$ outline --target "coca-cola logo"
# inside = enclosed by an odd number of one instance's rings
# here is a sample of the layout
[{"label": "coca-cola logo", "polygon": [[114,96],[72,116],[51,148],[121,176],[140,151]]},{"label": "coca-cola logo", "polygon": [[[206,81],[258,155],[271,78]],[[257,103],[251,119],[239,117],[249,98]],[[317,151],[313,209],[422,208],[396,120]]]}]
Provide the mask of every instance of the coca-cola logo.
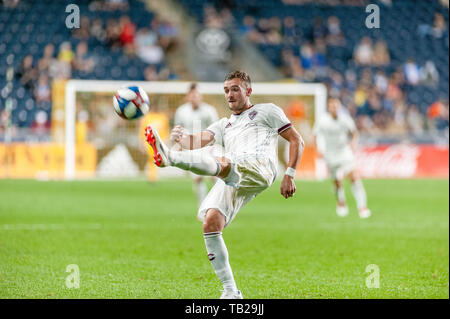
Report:
[{"label": "coca-cola logo", "polygon": [[419,147],[410,145],[394,145],[392,146],[384,147],[366,148],[356,153],[357,166],[360,174],[364,177],[400,177],[405,178],[414,176],[417,168],[420,151]]}]

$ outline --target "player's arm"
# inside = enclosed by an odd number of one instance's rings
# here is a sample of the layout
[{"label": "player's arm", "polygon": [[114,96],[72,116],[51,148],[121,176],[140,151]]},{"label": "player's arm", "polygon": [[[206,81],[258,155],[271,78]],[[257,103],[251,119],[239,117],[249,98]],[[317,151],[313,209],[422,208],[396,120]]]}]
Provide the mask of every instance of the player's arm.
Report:
[{"label": "player's arm", "polygon": [[203,131],[199,133],[195,134],[184,134],[184,130],[182,126],[177,125],[172,129],[171,136],[171,140],[176,143],[177,143],[184,149],[192,150],[201,148],[206,146],[211,143],[214,139],[214,134],[209,131]]},{"label": "player's arm", "polygon": [[280,134],[280,135],[289,142],[289,157],[287,165],[287,169],[282,181],[280,190],[283,197],[288,198],[293,196],[296,190],[296,187],[294,181],[294,174],[303,153],[304,147],[304,142],[301,136],[295,128],[291,127]]},{"label": "player's arm", "polygon": [[358,140],[358,133],[356,129],[350,132],[351,139],[350,140],[350,145],[351,149],[355,152],[357,150]]},{"label": "player's arm", "polygon": [[352,118],[349,115],[346,119],[346,122],[347,126],[350,136],[350,145],[351,149],[355,152],[357,150],[358,140],[358,133],[356,125]]}]

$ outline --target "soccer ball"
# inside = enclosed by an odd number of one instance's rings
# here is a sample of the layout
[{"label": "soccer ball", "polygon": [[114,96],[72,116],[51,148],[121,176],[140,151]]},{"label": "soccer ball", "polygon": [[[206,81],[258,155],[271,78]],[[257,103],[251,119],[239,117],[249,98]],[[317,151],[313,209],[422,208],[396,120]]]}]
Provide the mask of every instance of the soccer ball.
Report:
[{"label": "soccer ball", "polygon": [[145,91],[139,86],[127,86],[117,90],[113,98],[113,102],[114,108],[117,114],[123,118],[129,120],[136,119],[140,117],[148,112],[150,108],[150,104],[149,99]]}]

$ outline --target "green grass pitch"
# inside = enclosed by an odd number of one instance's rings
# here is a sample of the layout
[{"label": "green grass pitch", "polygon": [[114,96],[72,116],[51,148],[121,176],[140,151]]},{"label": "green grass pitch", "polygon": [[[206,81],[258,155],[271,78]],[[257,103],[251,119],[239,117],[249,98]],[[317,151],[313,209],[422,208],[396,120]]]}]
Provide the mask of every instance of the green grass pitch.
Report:
[{"label": "green grass pitch", "polygon": [[[206,256],[200,221],[196,220],[196,199],[189,179],[163,181],[153,184],[142,181],[107,182],[103,181],[52,182],[0,180],[0,298],[219,298],[221,287]],[[297,192],[294,198],[286,200],[279,193],[279,181],[244,207],[223,234],[229,251],[231,264],[238,286],[246,298],[449,298],[449,180],[366,180],[365,184],[373,216],[365,221],[358,218],[348,183],[346,187],[351,213],[345,218],[336,217],[331,182],[297,181]],[[79,265],[80,285],[79,289],[66,287],[66,267],[71,264]],[[379,270],[379,288],[367,288],[366,278],[374,273],[366,272],[366,266],[376,264]]]}]

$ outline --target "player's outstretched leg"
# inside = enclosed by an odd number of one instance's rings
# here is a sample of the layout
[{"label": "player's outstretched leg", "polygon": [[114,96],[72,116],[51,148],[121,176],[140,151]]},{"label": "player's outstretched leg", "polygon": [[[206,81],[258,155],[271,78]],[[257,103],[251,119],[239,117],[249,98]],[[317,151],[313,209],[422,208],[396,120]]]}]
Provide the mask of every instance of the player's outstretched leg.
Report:
[{"label": "player's outstretched leg", "polygon": [[203,226],[205,244],[208,256],[211,263],[218,278],[222,283],[224,290],[220,298],[223,299],[242,299],[243,297],[241,293],[237,288],[232,271],[229,263],[228,252],[222,236],[222,231],[225,225],[225,218],[217,209],[209,209],[206,214]]},{"label": "player's outstretched leg", "polygon": [[173,166],[177,167],[181,169],[190,171],[198,175],[213,176],[217,176],[220,172],[221,166],[213,156],[208,156],[204,154],[195,153],[188,151],[171,151],[164,143],[159,136],[156,130],[149,125],[145,128],[145,134],[147,142],[154,149],[154,154],[155,164],[160,167]]},{"label": "player's outstretched leg", "polygon": [[367,198],[366,194],[365,189],[361,180],[356,176],[353,173],[349,176],[352,183],[352,189],[353,195],[357,204],[358,212],[360,217],[363,218],[367,218],[371,216],[371,212],[367,207]]},{"label": "player's outstretched leg", "polygon": [[338,216],[343,217],[347,216],[348,214],[348,207],[346,202],[345,191],[341,180],[334,180],[335,192],[337,203],[336,212]]}]

